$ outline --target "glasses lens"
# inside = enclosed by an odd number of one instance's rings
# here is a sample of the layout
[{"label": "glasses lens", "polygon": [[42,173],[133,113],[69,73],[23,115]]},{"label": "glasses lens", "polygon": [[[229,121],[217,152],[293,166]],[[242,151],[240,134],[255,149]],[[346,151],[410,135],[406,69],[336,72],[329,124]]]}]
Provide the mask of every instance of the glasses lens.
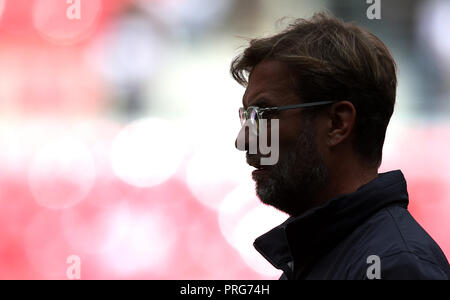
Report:
[{"label": "glasses lens", "polygon": [[243,126],[245,122],[246,118],[246,113],[244,109],[243,108],[239,108],[239,115],[241,126]]},{"label": "glasses lens", "polygon": [[243,108],[239,108],[239,115],[241,126],[244,126],[247,120],[250,120],[250,124],[252,128],[253,134],[257,135],[259,123],[258,108],[256,107],[250,107],[246,110]]},{"label": "glasses lens", "polygon": [[256,134],[257,136],[259,124],[258,109],[257,107],[253,107],[249,109],[251,109],[250,115],[250,119],[252,126],[253,124],[253,128],[254,134]]}]

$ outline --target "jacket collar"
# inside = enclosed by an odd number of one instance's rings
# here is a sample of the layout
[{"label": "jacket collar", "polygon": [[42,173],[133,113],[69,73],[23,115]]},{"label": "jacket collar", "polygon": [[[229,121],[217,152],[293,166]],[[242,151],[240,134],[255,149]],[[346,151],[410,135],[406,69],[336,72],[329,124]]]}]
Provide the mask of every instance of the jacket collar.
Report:
[{"label": "jacket collar", "polygon": [[[289,276],[293,270],[297,277],[305,273],[318,259],[349,234],[369,217],[384,207],[395,204],[401,205],[407,209],[408,197],[405,179],[401,171],[397,170],[389,172],[378,174],[377,178],[362,186],[355,192],[338,196],[330,200],[322,206],[310,210],[298,217],[292,217],[255,240],[254,245],[255,249],[275,267],[284,271]],[[292,262],[294,267],[292,270]]]}]

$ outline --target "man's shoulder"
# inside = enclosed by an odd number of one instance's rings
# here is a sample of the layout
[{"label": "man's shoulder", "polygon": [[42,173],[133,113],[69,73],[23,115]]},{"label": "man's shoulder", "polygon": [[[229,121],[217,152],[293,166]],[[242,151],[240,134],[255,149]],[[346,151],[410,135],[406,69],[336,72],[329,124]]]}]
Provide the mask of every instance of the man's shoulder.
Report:
[{"label": "man's shoulder", "polygon": [[355,259],[352,264],[351,268],[360,276],[362,270],[366,270],[372,261],[370,257],[376,257],[379,261],[385,278],[409,278],[408,275],[418,279],[422,278],[437,279],[449,279],[449,269],[448,262],[444,254],[438,245],[405,208],[399,206],[393,205],[380,210],[368,219],[355,230],[342,244],[343,247],[349,247],[348,251]]},{"label": "man's shoulder", "polygon": [[413,254],[422,259],[429,260],[437,264],[443,263],[442,258],[448,264],[444,254],[438,245],[419,223],[413,217],[408,210],[400,206],[393,205],[385,208],[376,213],[364,223],[361,227],[362,232],[366,232],[367,238],[363,240],[364,244],[359,244],[362,248],[366,247],[378,251],[381,257],[394,255],[395,253],[406,252]]}]

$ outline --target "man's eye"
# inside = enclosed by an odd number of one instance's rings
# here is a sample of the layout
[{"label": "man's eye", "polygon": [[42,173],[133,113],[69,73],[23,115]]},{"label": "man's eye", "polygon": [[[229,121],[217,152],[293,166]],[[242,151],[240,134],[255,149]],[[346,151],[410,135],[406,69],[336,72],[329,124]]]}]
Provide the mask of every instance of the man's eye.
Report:
[{"label": "man's eye", "polygon": [[265,118],[272,118],[277,115],[278,112],[274,110],[271,110],[263,112],[262,117]]}]

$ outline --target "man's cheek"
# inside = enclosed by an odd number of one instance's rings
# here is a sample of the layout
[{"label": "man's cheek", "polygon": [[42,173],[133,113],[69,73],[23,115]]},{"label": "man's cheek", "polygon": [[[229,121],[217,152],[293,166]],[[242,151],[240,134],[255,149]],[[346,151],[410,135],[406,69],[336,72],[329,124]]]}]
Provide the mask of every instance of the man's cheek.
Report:
[{"label": "man's cheek", "polygon": [[279,132],[278,137],[279,139],[280,151],[284,151],[292,149],[295,145],[297,140],[300,133],[300,128],[297,127],[296,124],[289,123],[287,122],[283,122],[283,120],[280,120],[279,125]]},{"label": "man's cheek", "polygon": [[280,135],[278,147],[279,147],[279,156],[280,160],[281,160],[283,156],[290,152],[295,151],[296,143],[296,141],[294,137],[293,136],[285,135]]}]

